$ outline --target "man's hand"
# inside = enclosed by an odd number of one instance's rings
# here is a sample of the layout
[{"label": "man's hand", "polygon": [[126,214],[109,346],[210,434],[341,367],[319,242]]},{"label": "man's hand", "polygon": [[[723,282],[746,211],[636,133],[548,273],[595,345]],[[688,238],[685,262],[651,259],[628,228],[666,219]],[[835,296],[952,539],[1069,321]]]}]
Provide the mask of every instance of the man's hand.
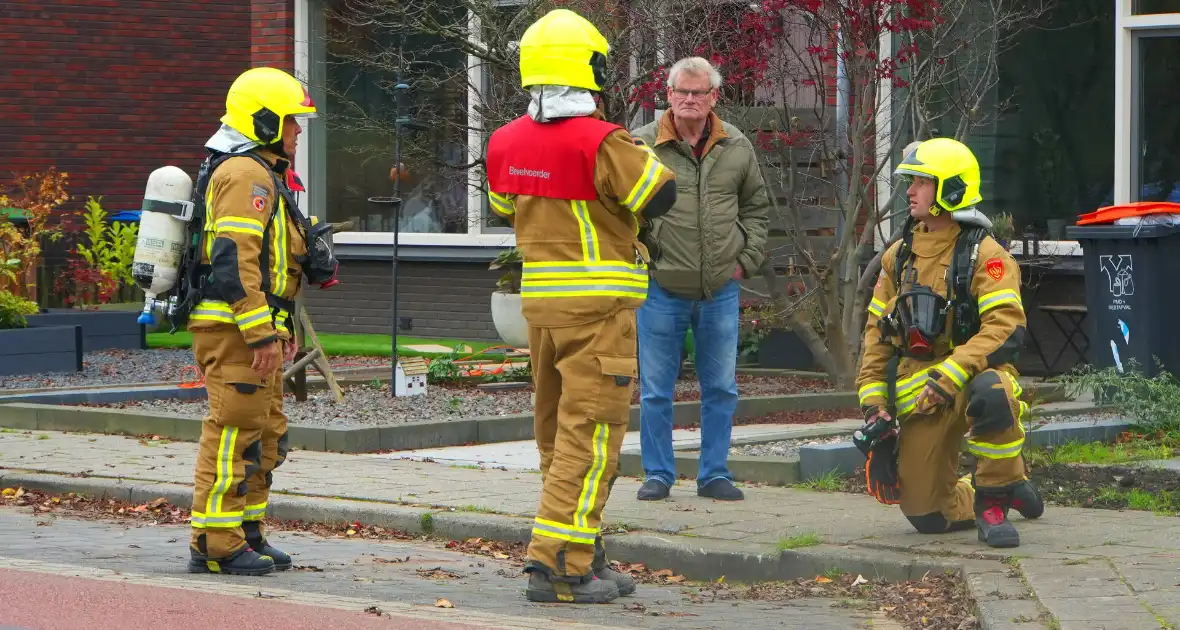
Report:
[{"label": "man's hand", "polygon": [[263,377],[268,376],[281,366],[280,360],[281,350],[280,345],[282,341],[276,341],[254,349],[254,359],[251,367],[258,374]]},{"label": "man's hand", "polygon": [[917,411],[921,413],[927,413],[948,401],[937,389],[930,385],[926,386],[917,399],[916,406]]},{"label": "man's hand", "polygon": [[284,349],[283,358],[284,364],[292,362],[299,348],[293,339],[288,341],[284,342]]},{"label": "man's hand", "polygon": [[736,264],[735,269],[731,277],[732,279],[737,280],[742,280],[744,277],[744,273],[742,268],[740,264]]}]

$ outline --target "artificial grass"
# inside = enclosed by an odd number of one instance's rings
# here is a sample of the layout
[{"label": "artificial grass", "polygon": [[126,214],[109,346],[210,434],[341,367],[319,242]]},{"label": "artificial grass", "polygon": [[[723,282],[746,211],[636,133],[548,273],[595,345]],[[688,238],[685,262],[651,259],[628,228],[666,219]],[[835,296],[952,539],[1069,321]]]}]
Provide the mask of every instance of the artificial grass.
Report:
[{"label": "artificial grass", "polygon": [[[386,357],[391,356],[391,336],[375,334],[346,334],[318,333],[318,338],[328,356],[363,356]],[[488,348],[504,345],[496,342],[408,337],[398,335],[399,356],[420,356],[429,357],[450,356],[450,353],[439,353],[421,352],[404,348],[408,345],[434,344],[452,347],[466,345],[472,348],[472,352],[460,352],[456,358],[462,358]],[[178,331],[174,336],[165,332],[147,333],[147,343],[149,348],[191,348],[192,334],[186,331]],[[490,355],[484,354],[480,358]]]}]

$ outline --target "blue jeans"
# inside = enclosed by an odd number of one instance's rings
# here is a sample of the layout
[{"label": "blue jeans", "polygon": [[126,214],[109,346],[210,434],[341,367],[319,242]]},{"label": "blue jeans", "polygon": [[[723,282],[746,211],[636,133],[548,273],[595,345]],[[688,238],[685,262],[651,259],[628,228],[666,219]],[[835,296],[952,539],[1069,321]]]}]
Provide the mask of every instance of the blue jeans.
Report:
[{"label": "blue jeans", "polygon": [[670,487],[676,483],[676,469],[672,443],[674,390],[687,330],[691,326],[694,335],[695,351],[694,362],[701,393],[700,429],[701,447],[697,485],[702,487],[719,478],[732,479],[727,463],[733,421],[738,401],[736,369],[739,322],[739,284],[732,280],[714,294],[712,300],[693,300],[677,297],[664,290],[654,279],[650,279],[648,295],[637,316],[639,337],[638,348],[641,395],[641,451],[646,480],[657,480]]}]

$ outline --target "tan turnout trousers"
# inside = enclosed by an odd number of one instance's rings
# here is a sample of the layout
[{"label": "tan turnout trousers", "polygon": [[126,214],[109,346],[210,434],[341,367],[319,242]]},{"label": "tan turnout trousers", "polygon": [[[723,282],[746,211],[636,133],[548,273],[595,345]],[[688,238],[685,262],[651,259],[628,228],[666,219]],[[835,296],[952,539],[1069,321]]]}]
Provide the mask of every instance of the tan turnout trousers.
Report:
[{"label": "tan turnout trousers", "polygon": [[636,309],[625,308],[599,321],[577,326],[528,329],[535,393],[535,435],[540,454],[543,492],[527,554],[530,561],[544,565],[555,578],[584,578],[592,573],[592,562],[611,481],[617,469],[618,456],[628,424],[637,370]]},{"label": "tan turnout trousers", "polygon": [[260,525],[265,516],[272,482],[272,471],[284,462],[288,451],[287,418],[282,409],[283,389],[281,367],[265,379],[252,371],[253,352],[246,344],[236,326],[226,325],[223,330],[193,332],[193,352],[204,375],[209,403],[209,412],[203,423],[194,478],[191,546],[214,560],[222,559],[241,549],[246,543],[241,525],[245,521],[258,521]]}]

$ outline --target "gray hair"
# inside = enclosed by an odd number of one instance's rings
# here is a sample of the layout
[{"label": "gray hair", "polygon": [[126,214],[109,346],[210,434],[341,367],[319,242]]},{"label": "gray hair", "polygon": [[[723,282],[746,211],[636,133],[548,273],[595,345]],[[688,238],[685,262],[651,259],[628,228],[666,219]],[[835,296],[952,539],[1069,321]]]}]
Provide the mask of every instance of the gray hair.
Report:
[{"label": "gray hair", "polygon": [[682,72],[698,76],[704,75],[708,77],[712,88],[716,89],[720,87],[722,82],[722,76],[712,65],[709,61],[701,57],[689,57],[681,59],[671,66],[668,76],[668,85],[674,89],[676,78]]}]

